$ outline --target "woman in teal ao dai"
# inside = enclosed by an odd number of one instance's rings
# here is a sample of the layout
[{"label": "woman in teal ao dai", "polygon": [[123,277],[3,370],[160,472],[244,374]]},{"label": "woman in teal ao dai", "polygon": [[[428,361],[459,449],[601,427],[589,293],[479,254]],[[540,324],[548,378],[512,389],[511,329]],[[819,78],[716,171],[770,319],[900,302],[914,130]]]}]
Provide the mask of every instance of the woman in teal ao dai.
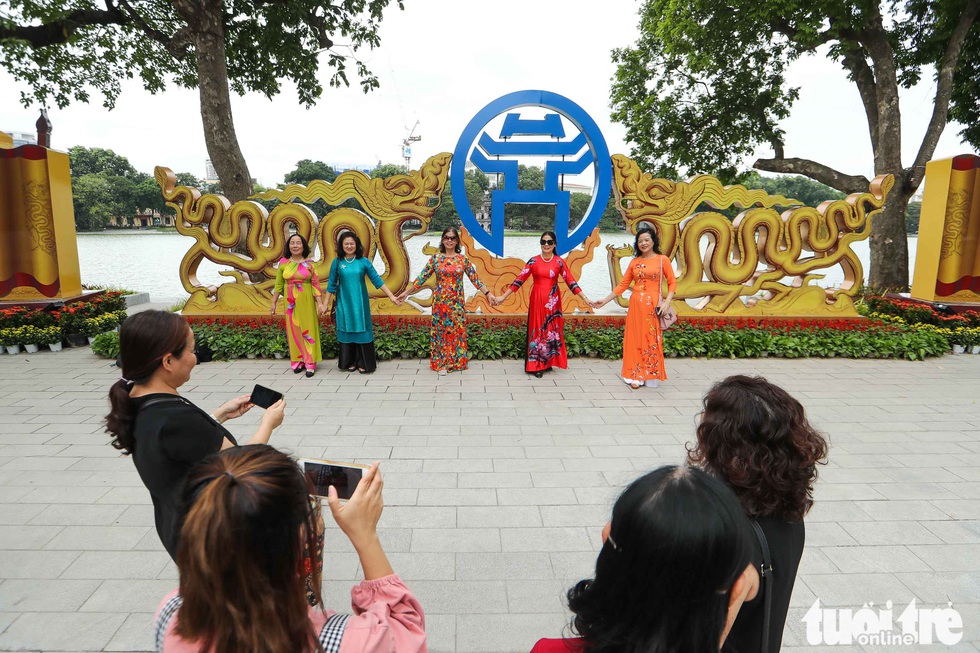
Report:
[{"label": "woman in teal ao dai", "polygon": [[284,325],[286,330],[292,370],[297,374],[305,371],[307,377],[312,377],[322,356],[321,349],[318,316],[322,311],[320,281],[315,271],[314,262],[309,259],[310,249],[306,240],[300,234],[293,234],[287,240],[283,256],[278,265],[273,297],[271,302],[270,313],[275,316],[279,297],[285,294],[286,304]]},{"label": "woman in teal ao dai", "polygon": [[357,369],[361,374],[373,373],[377,367],[369,299],[364,279],[369,278],[376,288],[382,289],[394,303],[401,304],[401,300],[395,297],[374,268],[370,260],[363,256],[363,247],[359,239],[353,232],[345,231],[339,237],[337,247],[337,258],[332,262],[323,307],[328,305],[331,297],[335,296],[337,340],[339,344],[338,367],[351,372]]}]

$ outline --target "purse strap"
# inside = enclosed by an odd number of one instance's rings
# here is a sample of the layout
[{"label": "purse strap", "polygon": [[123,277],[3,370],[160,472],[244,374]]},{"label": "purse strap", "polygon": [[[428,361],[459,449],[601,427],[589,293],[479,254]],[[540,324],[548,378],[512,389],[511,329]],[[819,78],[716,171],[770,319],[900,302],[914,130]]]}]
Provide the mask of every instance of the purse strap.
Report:
[{"label": "purse strap", "polygon": [[760,653],[768,653],[771,614],[773,566],[766,536],[760,524],[756,519],[752,519],[751,523],[761,547],[763,556],[763,562],[760,566],[760,588],[763,593],[763,606],[764,612],[762,630],[762,638],[760,644]]},{"label": "purse strap", "polygon": [[663,255],[661,255],[661,262],[660,277],[658,283],[658,297],[659,299],[658,304],[658,308],[663,305],[662,284],[663,286]]}]

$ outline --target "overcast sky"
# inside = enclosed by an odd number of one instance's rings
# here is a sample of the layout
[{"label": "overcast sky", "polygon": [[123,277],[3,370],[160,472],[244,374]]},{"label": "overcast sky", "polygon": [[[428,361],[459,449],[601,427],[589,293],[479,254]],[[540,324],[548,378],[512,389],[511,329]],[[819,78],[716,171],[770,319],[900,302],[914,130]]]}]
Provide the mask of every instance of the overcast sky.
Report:
[{"label": "overcast sky", "polygon": [[[354,81],[349,89],[326,88],[329,73],[323,68],[324,94],[316,108],[302,109],[291,86],[271,101],[260,95],[233,96],[233,110],[238,137],[253,177],[266,186],[278,184],[300,159],[358,163],[401,163],[401,142],[415,124],[422,139],[413,146],[413,169],[434,153],[453,150],[465,125],[486,103],[509,92],[538,88],[562,94],[579,104],[598,122],[612,153],[629,153],[622,126],[609,121],[609,88],[614,70],[610,50],[635,42],[639,0],[563,1],[496,0],[485,4],[453,0],[405,0],[406,11],[389,8],[381,25],[381,48],[359,54],[379,77],[382,88],[365,96]],[[51,110],[54,148],[65,150],[75,145],[107,148],[127,157],[137,169],[149,173],[158,164],[204,177],[205,147],[196,91],[175,89],[153,97],[136,82],[128,82],[111,113],[96,103]],[[795,64],[788,78],[803,89],[790,119],[785,121],[787,157],[811,158],[851,174],[872,175],[872,158],[865,117],[855,88],[832,62],[810,57]],[[934,88],[929,74],[925,82],[902,96],[904,164],[911,163],[931,114]],[[0,71],[0,131],[33,131],[38,112],[19,105],[18,83]],[[972,151],[957,137],[957,125],[948,125],[935,154],[936,159]]]}]

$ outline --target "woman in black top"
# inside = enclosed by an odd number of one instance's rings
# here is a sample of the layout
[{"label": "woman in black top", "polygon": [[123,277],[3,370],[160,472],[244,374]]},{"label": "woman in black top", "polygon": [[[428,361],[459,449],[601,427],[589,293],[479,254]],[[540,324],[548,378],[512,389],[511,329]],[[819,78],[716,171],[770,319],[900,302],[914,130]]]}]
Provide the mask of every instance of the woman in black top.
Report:
[{"label": "woman in black top", "polygon": [[[697,445],[689,449],[689,461],[722,478],[733,490],[749,517],[757,521],[766,538],[773,570],[763,579],[758,598],[744,604],[726,642],[726,649],[738,653],[777,653],[780,648],[785,621],[805,540],[804,516],[812,506],[813,484],[817,476],[817,465],[826,463],[827,441],[807,421],[803,406],[784,390],[762,378],[736,375],[714,385],[704,398],[704,407],[697,430]],[[765,592],[770,592],[770,620],[768,632],[764,634]],[[754,561],[757,567],[763,563],[762,542],[756,542]]]},{"label": "woman in black top", "polygon": [[[163,544],[172,558],[176,559],[179,499],[185,478],[191,467],[212,453],[237,444],[234,437],[220,424],[249,412],[252,406],[249,395],[240,396],[225,403],[210,415],[179,395],[178,388],[188,381],[196,362],[194,335],[184,317],[165,311],[143,311],[127,319],[120,329],[120,357],[123,375],[109,390],[111,410],[106,417],[106,431],[113,436],[112,446],[127,454],[131,454],[142,481],[149,491],[153,502],[156,529]],[[284,399],[267,409],[250,444],[267,443],[272,432],[283,421]]]}]

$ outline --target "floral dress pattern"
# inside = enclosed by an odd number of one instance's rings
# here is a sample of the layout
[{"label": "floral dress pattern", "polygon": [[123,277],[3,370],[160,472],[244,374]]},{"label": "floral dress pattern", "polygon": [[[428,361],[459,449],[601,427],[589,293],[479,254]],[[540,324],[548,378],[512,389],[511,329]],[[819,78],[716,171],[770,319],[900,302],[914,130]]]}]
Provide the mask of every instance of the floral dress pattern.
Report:
[{"label": "floral dress pattern", "polygon": [[296,262],[283,257],[279,262],[274,292],[284,296],[286,306],[285,317],[285,324],[292,368],[297,369],[303,365],[310,370],[314,370],[316,365],[322,358],[316,300],[322,293],[319,279],[310,260]]},{"label": "floral dress pattern", "polygon": [[432,317],[430,332],[430,369],[451,371],[464,370],[468,367],[468,358],[464,312],[465,296],[463,290],[463,279],[464,273],[477,288],[483,285],[478,276],[475,267],[466,256],[438,254],[431,257],[414,282],[414,286],[422,286],[431,275],[435,274],[436,288],[433,296]]},{"label": "floral dress pattern", "polygon": [[567,353],[564,337],[564,325],[561,292],[559,288],[559,278],[564,279],[570,290],[576,295],[582,292],[564,260],[554,254],[547,262],[540,256],[531,257],[510,287],[513,292],[517,292],[529,276],[533,276],[533,285],[529,302],[525,365],[526,372],[531,373],[546,370],[553,367],[567,368]]},{"label": "floral dress pattern", "polygon": [[633,284],[624,333],[622,379],[628,383],[667,379],[662,346],[662,333],[656,310],[662,300],[662,282],[666,280],[669,292],[675,292],[677,283],[670,260],[665,255],[657,255],[651,258],[636,257],[630,262],[620,282],[613,291],[616,295],[620,295]]}]

